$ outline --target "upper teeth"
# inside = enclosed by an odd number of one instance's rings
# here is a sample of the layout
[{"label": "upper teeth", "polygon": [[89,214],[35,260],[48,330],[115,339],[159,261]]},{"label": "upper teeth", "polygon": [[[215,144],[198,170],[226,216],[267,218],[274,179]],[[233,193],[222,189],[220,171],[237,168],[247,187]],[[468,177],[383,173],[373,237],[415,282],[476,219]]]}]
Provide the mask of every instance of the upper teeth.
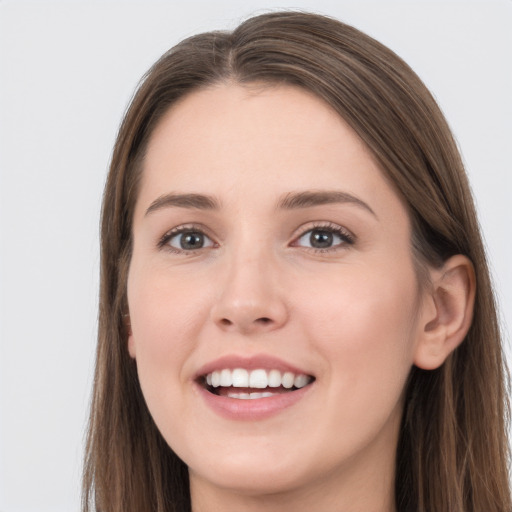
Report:
[{"label": "upper teeth", "polygon": [[250,371],[240,368],[234,369],[225,369],[214,371],[206,375],[206,384],[217,387],[261,388],[272,387],[276,388],[282,386],[288,389],[293,387],[300,388],[305,387],[311,380],[310,376],[303,374],[295,374],[292,372],[285,372],[283,373],[278,370],[273,369],[271,370],[257,369]]}]

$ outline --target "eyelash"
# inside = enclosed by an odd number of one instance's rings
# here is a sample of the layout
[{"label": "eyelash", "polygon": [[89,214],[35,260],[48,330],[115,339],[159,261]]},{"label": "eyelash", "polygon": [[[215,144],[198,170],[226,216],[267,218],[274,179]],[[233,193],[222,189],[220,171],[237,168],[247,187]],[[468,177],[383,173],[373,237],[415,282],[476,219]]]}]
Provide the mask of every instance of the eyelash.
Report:
[{"label": "eyelash", "polygon": [[[325,253],[338,251],[354,244],[356,239],[349,231],[339,225],[328,222],[324,223],[319,222],[308,226],[298,234],[290,245],[293,247],[300,247],[314,253]],[[157,243],[158,249],[164,249],[176,254],[192,255],[197,252],[208,247],[201,247],[197,249],[179,249],[170,245],[169,242],[175,237],[181,234],[188,233],[197,233],[209,239],[212,243],[212,247],[219,247],[206,232],[203,226],[193,225],[183,225],[172,229],[163,235]],[[320,248],[300,246],[296,243],[309,233],[316,231],[322,231],[340,238],[342,242],[327,248]]]},{"label": "eyelash", "polygon": [[190,224],[188,225],[179,226],[172,229],[163,235],[157,243],[157,247],[160,249],[164,249],[176,254],[182,254],[191,255],[196,252],[202,249],[190,250],[179,249],[172,246],[169,243],[173,238],[181,234],[190,233],[195,233],[200,234],[213,241],[213,245],[217,245],[207,233],[204,227],[197,225]]},{"label": "eyelash", "polygon": [[320,248],[299,246],[309,251],[322,254],[324,253],[333,252],[345,249],[355,243],[356,239],[354,235],[346,229],[336,224],[328,222],[326,223],[318,222],[320,223],[314,223],[310,225],[305,229],[301,230],[301,234],[295,237],[291,245],[293,246],[297,246],[297,242],[308,234],[317,231],[325,232],[341,238],[341,243],[325,248]]}]

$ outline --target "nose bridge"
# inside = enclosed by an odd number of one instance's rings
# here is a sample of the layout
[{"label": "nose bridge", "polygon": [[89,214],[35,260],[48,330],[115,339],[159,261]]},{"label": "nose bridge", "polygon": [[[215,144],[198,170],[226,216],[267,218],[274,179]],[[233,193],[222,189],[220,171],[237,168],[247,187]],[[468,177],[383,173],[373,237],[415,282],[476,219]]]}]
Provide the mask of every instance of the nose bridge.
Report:
[{"label": "nose bridge", "polygon": [[249,333],[275,329],[283,324],[287,317],[287,312],[284,297],[279,282],[279,274],[276,258],[271,249],[265,243],[259,242],[242,235],[240,242],[229,247],[225,263],[227,267],[222,283],[218,301],[213,310],[214,321],[224,330],[239,331],[245,334]]}]

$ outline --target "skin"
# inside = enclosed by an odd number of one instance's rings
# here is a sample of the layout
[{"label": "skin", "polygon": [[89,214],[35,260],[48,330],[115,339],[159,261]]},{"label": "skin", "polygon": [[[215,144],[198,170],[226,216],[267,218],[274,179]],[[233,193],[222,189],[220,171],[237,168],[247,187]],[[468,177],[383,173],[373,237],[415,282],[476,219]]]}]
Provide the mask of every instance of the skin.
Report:
[{"label": "skin", "polygon": [[[437,367],[459,342],[468,321],[467,298],[472,292],[466,262],[457,259],[446,272],[432,273],[433,289],[419,286],[410,246],[411,228],[407,210],[360,139],[330,107],[306,91],[287,86],[261,88],[224,84],[189,94],[166,114],[150,138],[133,225],[134,246],[127,283],[131,330],[127,348],[137,364],[141,386],[151,414],[167,442],[189,467],[193,511],[303,511],[393,512],[394,462],[406,380],[412,365]],[[205,404],[194,382],[198,368],[219,357],[232,354],[244,356],[263,354],[275,356],[314,375],[316,380],[299,402],[265,419],[251,422],[224,418]],[[287,194],[308,191],[342,191],[365,203],[339,202],[289,209],[275,207]],[[168,193],[211,195],[220,205],[215,209],[163,205],[148,212],[154,201]],[[204,247],[180,251],[179,234],[158,244],[174,227],[192,227],[206,234]],[[335,235],[331,247],[320,251],[310,246],[311,229],[339,227],[353,239],[351,244]],[[436,280],[447,274],[460,295],[445,293],[441,302],[432,294]]]}]

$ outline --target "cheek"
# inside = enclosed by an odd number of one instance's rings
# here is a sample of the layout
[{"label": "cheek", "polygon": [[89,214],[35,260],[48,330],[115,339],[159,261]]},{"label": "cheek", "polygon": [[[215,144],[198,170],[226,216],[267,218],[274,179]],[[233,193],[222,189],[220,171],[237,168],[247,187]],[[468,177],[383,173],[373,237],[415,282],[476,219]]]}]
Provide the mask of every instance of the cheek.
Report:
[{"label": "cheek", "polygon": [[197,342],[202,326],[202,312],[205,301],[203,290],[186,280],[170,279],[169,273],[142,266],[132,266],[128,281],[128,300],[132,332],[129,341],[131,355],[136,359],[138,376],[142,392],[152,416],[159,429],[164,432],[174,429],[172,419],[182,417],[187,414],[187,405],[182,399],[190,375],[185,373],[184,364],[197,347]]},{"label": "cheek", "polygon": [[142,386],[148,381],[154,381],[159,378],[168,379],[182,376],[178,373],[168,371],[172,369],[179,369],[180,365],[194,349],[204,322],[204,313],[207,309],[204,289],[189,281],[172,278],[164,272],[157,272],[150,268],[135,268],[130,273],[128,281],[128,300],[132,334],[129,341],[130,351],[136,359]]},{"label": "cheek", "polygon": [[[387,392],[395,395],[400,392],[412,365],[417,326],[417,310],[418,293],[414,271],[395,273],[391,265],[387,268],[371,266],[354,267],[325,282],[329,284],[319,293],[318,282],[314,286],[317,291],[315,301],[310,301],[300,316],[303,330],[307,332],[307,337],[317,350],[321,351],[330,363],[326,370],[335,384],[336,393],[345,393],[349,389],[356,394]],[[307,297],[303,296],[300,302],[305,302]]]},{"label": "cheek", "polygon": [[[415,323],[414,301],[416,297],[415,278],[406,279],[400,282],[369,270],[359,275],[351,269],[352,273],[337,280],[330,280],[332,284],[320,300],[315,302],[303,316],[303,326],[313,350],[321,353],[326,363],[320,377],[325,383],[326,396],[318,415],[327,419],[318,429],[318,438],[331,439],[332,461],[334,465],[341,454],[350,455],[356,447],[366,446],[373,439],[383,439],[382,451],[386,450],[385,446],[393,446],[401,416],[403,391],[412,366]],[[344,433],[333,437],[333,432]]]},{"label": "cheek", "polygon": [[204,308],[208,290],[208,286],[201,286],[197,279],[186,274],[157,267],[133,265],[128,278],[128,301],[132,325],[135,331],[151,334],[153,335],[148,337],[148,341],[168,338],[177,333],[176,340],[179,343],[179,334],[199,326],[200,313]]}]

